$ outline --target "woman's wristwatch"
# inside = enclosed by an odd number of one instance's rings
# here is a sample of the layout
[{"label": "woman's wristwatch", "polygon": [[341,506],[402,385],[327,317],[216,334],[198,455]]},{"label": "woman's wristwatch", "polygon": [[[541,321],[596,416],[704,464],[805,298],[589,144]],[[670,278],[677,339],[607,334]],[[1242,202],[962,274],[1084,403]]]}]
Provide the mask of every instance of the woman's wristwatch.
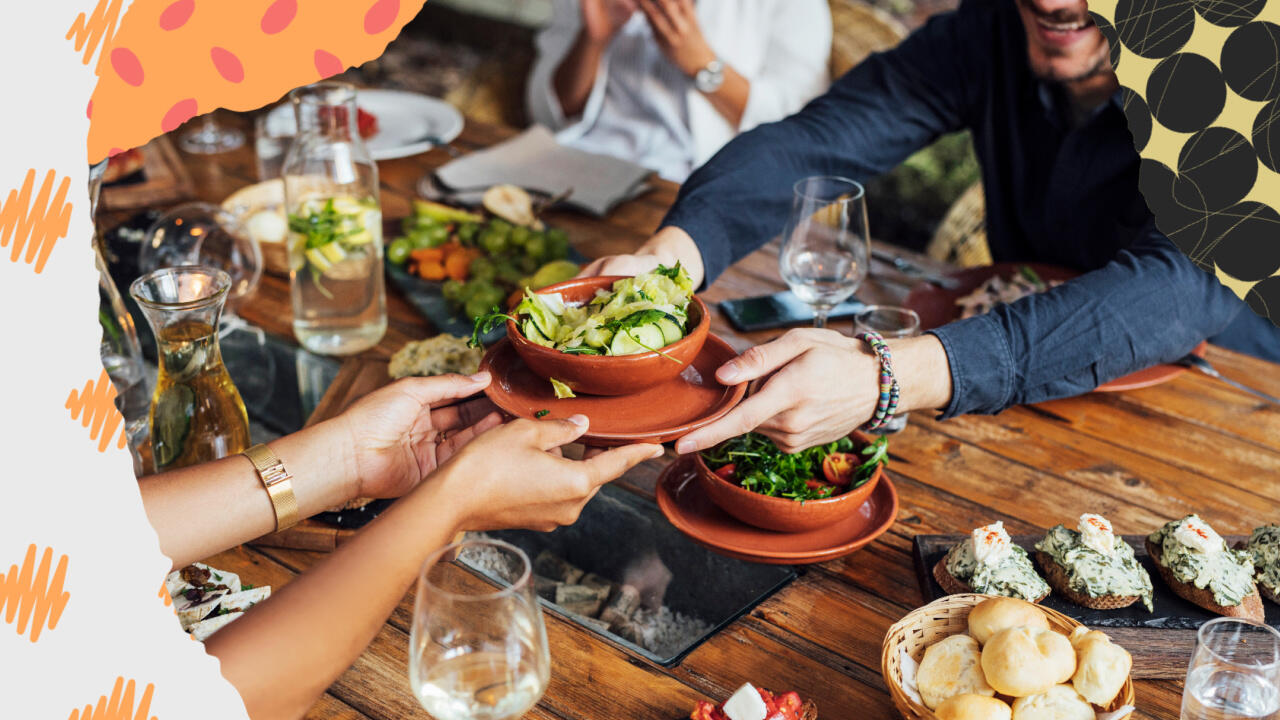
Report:
[{"label": "woman's wristwatch", "polygon": [[722,85],[725,79],[724,64],[717,56],[695,74],[694,81],[695,88],[700,92],[709,94],[717,91]]}]

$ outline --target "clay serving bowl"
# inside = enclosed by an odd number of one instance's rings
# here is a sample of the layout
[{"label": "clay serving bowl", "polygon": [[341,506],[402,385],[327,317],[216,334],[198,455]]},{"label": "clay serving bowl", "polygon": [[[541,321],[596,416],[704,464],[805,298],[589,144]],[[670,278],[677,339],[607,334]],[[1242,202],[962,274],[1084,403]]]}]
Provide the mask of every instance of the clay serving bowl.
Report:
[{"label": "clay serving bowl", "polygon": [[[883,466],[879,466],[869,480],[855,489],[824,499],[800,501],[759,494],[718,476],[708,467],[700,453],[694,453],[694,461],[697,480],[705,493],[714,503],[731,516],[752,526],[784,533],[806,532],[830,526],[852,515],[866,502],[883,475]],[[859,452],[872,441],[862,433],[854,432],[850,436],[855,442],[855,452]]]},{"label": "clay serving bowl", "polygon": [[[709,333],[710,318],[706,305],[695,295],[688,306],[688,321],[692,327],[683,338],[663,348],[662,353],[652,352],[621,356],[599,356],[566,354],[537,344],[525,338],[515,322],[507,321],[507,337],[522,360],[534,374],[546,378],[554,378],[565,383],[577,393],[608,396],[618,396],[636,393],[673,379],[681,374],[698,355]],[[594,298],[598,289],[609,290],[620,275],[574,279],[542,288],[537,293],[559,293],[567,304],[584,303]]]}]

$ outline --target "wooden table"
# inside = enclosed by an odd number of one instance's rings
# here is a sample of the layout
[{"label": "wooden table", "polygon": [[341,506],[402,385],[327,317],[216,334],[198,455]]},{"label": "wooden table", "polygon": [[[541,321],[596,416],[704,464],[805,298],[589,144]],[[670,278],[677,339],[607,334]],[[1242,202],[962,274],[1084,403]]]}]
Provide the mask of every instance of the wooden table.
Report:
[{"label": "wooden table", "polygon": [[[816,702],[824,719],[896,716],[878,670],[882,635],[893,622],[921,603],[910,555],[911,537],[918,533],[953,533],[1001,519],[1012,533],[1034,533],[1088,511],[1105,514],[1121,533],[1145,533],[1171,518],[1195,511],[1223,533],[1246,533],[1259,524],[1280,521],[1280,412],[1217,381],[1191,372],[1165,385],[1119,394],[1098,394],[1011,409],[995,417],[963,417],[941,423],[922,411],[912,415],[908,429],[893,438],[890,475],[902,499],[898,522],[886,535],[853,556],[817,566],[697,649],[675,668],[664,669],[623,651],[555,615],[546,615],[554,667],[550,688],[530,718],[668,720],[686,717],[697,698],[724,698],[745,680],[780,690],[795,689]],[[408,595],[372,643],[308,715],[314,718],[381,719],[425,717],[407,687],[407,651],[413,596]],[[675,196],[675,186],[661,182],[653,192],[624,205],[603,221],[561,211],[548,214],[548,222],[566,229],[575,245],[588,256],[631,249],[650,234]],[[325,556],[315,552],[242,546],[209,559],[210,564],[239,573],[245,581],[278,588]],[[211,157],[183,156],[201,198],[215,202],[255,179],[251,149]],[[409,213],[414,184],[423,172],[449,159],[437,150],[416,157],[380,163],[383,212],[394,219]],[[710,301],[780,289],[775,252],[766,248],[733,267],[703,296]],[[281,336],[290,337],[287,280],[265,276],[257,299],[241,311],[247,319]],[[388,290],[389,333],[371,354],[384,355],[433,331],[393,289]],[[1212,347],[1207,358],[1228,374],[1280,396],[1278,366]],[[1180,680],[1137,682],[1138,717],[1176,718],[1180,709]],[[512,134],[512,130],[470,123],[456,144],[465,150],[483,147]],[[732,330],[717,312],[713,330],[741,350],[778,333],[743,335]],[[901,301],[905,288],[873,279],[859,296],[868,301]],[[639,467],[622,480],[644,493],[668,459]],[[877,264],[872,274],[892,272]],[[848,322],[832,324],[848,333]]]}]

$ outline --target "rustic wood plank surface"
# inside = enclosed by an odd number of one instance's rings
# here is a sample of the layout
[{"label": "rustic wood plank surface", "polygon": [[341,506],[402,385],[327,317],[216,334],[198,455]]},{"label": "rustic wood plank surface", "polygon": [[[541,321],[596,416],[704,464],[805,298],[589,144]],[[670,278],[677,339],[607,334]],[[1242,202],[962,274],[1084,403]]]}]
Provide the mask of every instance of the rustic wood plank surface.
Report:
[{"label": "rustic wood plank surface", "polygon": [[[1097,394],[1012,409],[994,417],[965,417],[939,423],[929,413],[915,412],[907,429],[893,438],[891,475],[901,499],[898,523],[880,539],[854,555],[814,567],[669,670],[632,655],[557,616],[546,614],[554,667],[550,689],[530,718],[567,720],[673,720],[686,716],[698,697],[722,698],[743,681],[798,691],[817,702],[822,718],[895,716],[879,672],[880,640],[891,623],[922,602],[911,561],[911,538],[918,533],[956,533],[993,520],[1004,520],[1012,532],[1033,533],[1088,511],[1107,514],[1121,533],[1146,533],[1168,518],[1195,511],[1225,534],[1242,534],[1266,522],[1279,522],[1280,411],[1210,378],[1189,372],[1166,385],[1118,394]],[[411,590],[368,649],[310,712],[309,718],[385,718],[424,717],[408,690],[406,653],[413,598]],[[632,249],[652,232],[675,197],[676,186],[660,181],[653,190],[600,219],[563,211],[549,212],[547,222],[565,229],[582,254],[593,256]],[[432,327],[392,289],[388,290],[389,330],[379,346],[363,356],[322,408],[329,415],[371,385],[367,372],[405,342],[432,334]],[[273,547],[242,547],[208,560],[256,584],[280,585],[324,558],[324,553]],[[199,199],[215,202],[256,179],[252,150],[248,147],[213,157],[181,155]],[[408,214],[419,176],[449,159],[437,150],[379,164],[384,215],[393,220]],[[775,247],[769,246],[740,262],[703,295],[708,302],[780,290]],[[287,279],[268,275],[240,314],[278,336],[291,339]],[[1206,357],[1225,373],[1280,395],[1278,366],[1212,347]],[[1138,681],[1136,717],[1171,718],[1178,716],[1181,681]],[[874,263],[870,282],[858,294],[865,301],[894,302],[904,298],[909,284],[885,265]],[[470,122],[455,145],[466,152],[512,136],[511,129]],[[642,465],[621,481],[630,490],[651,496],[656,473],[669,458]],[[737,333],[715,312],[713,330],[741,350],[781,332]],[[937,270],[946,268],[908,252],[912,258]],[[248,130],[248,116],[231,119]],[[849,321],[831,323],[849,333]],[[104,213],[105,223],[125,215]]]}]

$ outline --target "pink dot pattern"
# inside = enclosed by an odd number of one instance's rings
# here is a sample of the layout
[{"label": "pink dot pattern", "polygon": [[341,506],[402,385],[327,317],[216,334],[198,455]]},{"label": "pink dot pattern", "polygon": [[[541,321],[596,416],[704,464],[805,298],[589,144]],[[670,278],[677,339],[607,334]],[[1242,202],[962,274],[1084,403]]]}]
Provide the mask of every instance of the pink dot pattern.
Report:
[{"label": "pink dot pattern", "polygon": [[389,28],[399,13],[399,0],[376,0],[365,14],[363,26],[366,33],[371,35],[378,34]]},{"label": "pink dot pattern", "polygon": [[159,18],[159,24],[162,30],[173,31],[185,25],[190,18],[194,10],[195,0],[178,0],[168,6],[161,14]]},{"label": "pink dot pattern", "polygon": [[327,78],[340,73],[345,69],[342,63],[335,55],[321,49],[317,49],[314,54],[314,63],[317,70],[322,78]]},{"label": "pink dot pattern", "polygon": [[235,54],[221,47],[213,47],[210,51],[210,57],[218,73],[229,82],[236,83],[242,82],[244,78],[244,72],[243,65]]},{"label": "pink dot pattern", "polygon": [[271,35],[279,33],[286,29],[296,16],[297,10],[297,0],[276,0],[268,8],[263,15],[260,25],[262,32]]},{"label": "pink dot pattern", "polygon": [[132,51],[125,47],[117,47],[112,49],[109,57],[111,66],[118,76],[126,83],[135,87],[141,86],[144,80],[144,71],[140,61]]},{"label": "pink dot pattern", "polygon": [[197,114],[198,108],[197,101],[193,98],[187,98],[177,102],[166,112],[161,121],[160,128],[162,133],[169,133]]}]

